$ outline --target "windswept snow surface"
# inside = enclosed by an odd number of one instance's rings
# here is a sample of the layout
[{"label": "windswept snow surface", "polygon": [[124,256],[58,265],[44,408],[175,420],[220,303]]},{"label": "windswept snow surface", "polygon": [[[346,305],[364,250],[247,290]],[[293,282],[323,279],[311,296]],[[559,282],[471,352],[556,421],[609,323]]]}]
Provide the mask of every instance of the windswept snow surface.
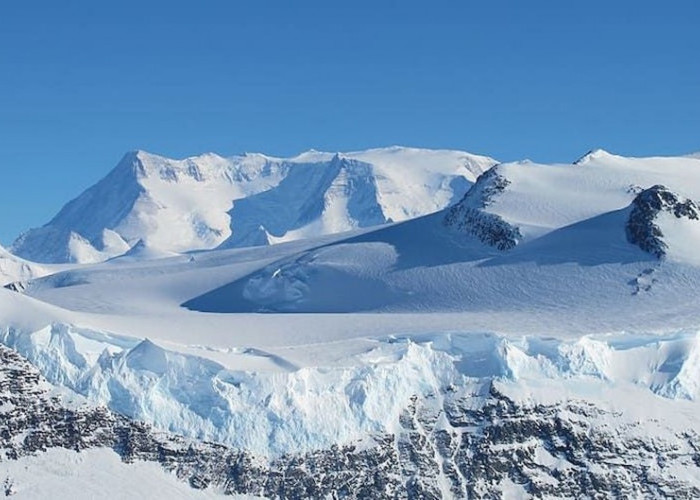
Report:
[{"label": "windswept snow surface", "polygon": [[[527,162],[498,165],[451,209],[399,223],[255,248],[234,248],[167,256],[144,242],[126,256],[26,281],[23,295],[0,289],[0,332],[3,342],[27,357],[53,382],[165,430],[220,441],[264,455],[323,448],[340,443],[361,443],[376,434],[396,432],[400,414],[413,396],[429,400],[453,390],[479,393],[494,382],[514,397],[534,402],[584,400],[639,423],[651,417],[685,428],[697,425],[700,370],[700,268],[692,248],[700,248],[696,220],[669,218],[665,212],[652,216],[668,252],[661,260],[628,240],[626,230],[635,197],[643,190],[660,183],[683,199],[700,200],[700,160],[692,158],[624,158],[597,150],[571,165],[538,165]],[[311,152],[295,160],[297,166],[331,162],[339,171],[360,172],[350,164],[377,165],[374,155],[390,155],[384,151],[342,156]],[[514,246],[497,247],[504,225],[519,230]],[[362,210],[374,204],[355,199]],[[262,190],[245,200],[270,195]],[[296,206],[290,211],[319,214]],[[289,172],[277,185],[293,178]]]},{"label": "windswept snow surface", "polygon": [[[654,221],[668,250],[663,263],[628,240],[626,231],[634,199],[642,189],[663,183],[683,198],[700,199],[700,161],[686,158],[627,159],[597,150],[572,165],[500,164],[482,176],[459,204],[447,211],[419,218],[293,255],[185,303],[191,309],[212,312],[285,312],[436,311],[493,313],[496,317],[521,311],[555,317],[577,326],[625,329],[645,325],[659,327],[674,312],[684,319],[699,318],[689,297],[697,298],[698,262],[694,248],[700,248],[700,222],[662,213]],[[646,277],[655,285],[640,288],[651,295],[640,297],[638,283]]]},{"label": "windswept snow surface", "polygon": [[526,242],[558,229],[627,207],[638,191],[658,184],[666,186],[672,191],[693,199],[700,199],[700,162],[697,158],[678,157],[629,158],[615,155],[602,150],[596,150],[586,155],[573,164],[544,165],[526,161],[498,165],[495,170],[510,183],[487,207],[487,211],[497,215],[519,228]]},{"label": "windswept snow surface", "polygon": [[13,243],[12,250],[18,255],[39,262],[99,262],[126,252],[140,242],[155,251],[180,253],[193,250],[261,245],[339,232],[411,218],[439,210],[460,198],[479,174],[496,163],[493,159],[457,151],[438,151],[394,147],[343,154],[311,152],[287,159],[251,154],[224,158],[211,153],[178,161],[141,151],[128,153],[106,177],[69,203],[47,225],[26,232]]},{"label": "windswept snow surface", "polygon": [[0,287],[12,282],[28,280],[32,278],[39,277],[49,274],[58,270],[57,266],[44,266],[30,262],[15,256],[0,246]]},{"label": "windswept snow surface", "polygon": [[[4,487],[9,488],[14,500],[48,498],[59,500],[94,499],[98,498],[125,499],[141,498],[171,500],[177,499],[224,498],[224,495],[211,490],[195,490],[172,474],[167,472],[157,463],[141,462],[126,464],[110,449],[92,449],[79,452],[58,448],[54,448],[35,456],[27,456],[16,460],[0,462],[0,478],[5,482]],[[240,496],[228,497],[235,499],[254,498]]]}]

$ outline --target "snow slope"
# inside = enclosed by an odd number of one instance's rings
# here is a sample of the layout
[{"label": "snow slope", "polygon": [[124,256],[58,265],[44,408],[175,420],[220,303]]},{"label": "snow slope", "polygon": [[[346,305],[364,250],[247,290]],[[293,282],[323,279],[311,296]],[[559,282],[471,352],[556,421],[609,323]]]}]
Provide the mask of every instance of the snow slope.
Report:
[{"label": "snow slope", "polygon": [[[286,257],[185,303],[185,307],[208,312],[313,312],[338,313],[369,311],[398,312],[429,311],[492,313],[492,323],[483,327],[503,331],[502,317],[522,311],[562,323],[558,328],[628,328],[645,324],[658,329],[674,312],[679,318],[695,320],[700,274],[696,249],[700,247],[700,223],[693,203],[680,198],[700,199],[700,160],[677,158],[627,159],[599,151],[572,165],[501,164],[482,175],[461,202],[446,211],[373,231]],[[663,182],[683,194],[677,197],[666,190],[679,207],[689,207],[689,217],[678,217],[671,208],[649,211],[647,223],[659,231],[661,244],[668,248],[662,262],[629,239],[628,228],[642,190]]]},{"label": "snow slope", "polygon": [[23,457],[18,460],[0,462],[0,478],[7,482],[6,488],[10,488],[12,499],[26,499],[49,498],[58,499],[93,499],[97,498],[126,499],[140,498],[161,499],[218,498],[225,496],[210,490],[195,490],[177,479],[174,475],[163,470],[158,464],[149,462],[123,463],[113,451],[106,449],[95,449],[78,452],[60,448],[54,448],[38,455]]},{"label": "snow slope", "polygon": [[495,163],[492,159],[456,151],[434,151],[394,147],[347,154],[306,153],[294,158],[283,159],[254,154],[223,158],[212,153],[177,161],[140,151],[128,153],[106,177],[67,205],[46,225],[26,232],[13,243],[12,250],[18,255],[39,262],[98,262],[124,253],[140,241],[150,248],[165,252],[184,252],[193,250],[265,244],[344,231],[409,218],[439,210],[461,197],[475,177]]},{"label": "snow slope", "polygon": [[25,260],[15,256],[0,246],[0,285],[3,286],[11,282],[27,280],[32,278],[46,275],[56,271],[55,265],[51,270],[51,266],[43,266]]},{"label": "snow slope", "polygon": [[[570,165],[541,165],[525,162],[498,165],[479,177],[466,195],[449,209],[402,222],[254,248],[218,249],[175,256],[142,241],[125,256],[28,280],[22,294],[0,289],[0,341],[26,356],[52,382],[163,430],[225,443],[267,457],[347,445],[366,451],[387,436],[400,455],[407,439],[424,452],[447,435],[463,444],[504,435],[510,426],[486,434],[475,422],[512,425],[489,414],[515,406],[513,418],[531,431],[514,434],[514,442],[487,444],[508,457],[532,451],[536,483],[563,487],[562,473],[581,467],[599,474],[615,465],[697,485],[692,432],[698,425],[700,386],[700,264],[693,249],[700,248],[696,200],[700,199],[700,160],[693,158],[625,158],[596,150]],[[307,184],[288,171],[278,185],[295,182],[314,191],[327,180],[310,166],[328,160],[333,179],[357,185],[347,174],[360,172],[377,159],[309,152],[294,167],[312,168]],[[574,456],[558,434],[551,443],[537,429],[560,429],[574,421],[584,429],[572,439],[586,451],[605,449],[607,458]],[[439,468],[432,480],[443,496],[465,497],[449,488],[460,482]],[[246,196],[247,203],[274,204],[285,188]],[[291,214],[317,214],[311,225],[335,220],[300,204],[288,207]],[[375,201],[340,196],[351,205],[368,214]],[[640,442],[675,451],[673,465]],[[523,491],[521,483],[498,483],[501,492]],[[609,484],[634,480],[615,471]],[[588,445],[583,436],[604,436]]]},{"label": "snow slope", "polygon": [[[508,183],[501,192],[494,193],[484,211],[498,216],[518,228],[522,234],[522,241],[532,240],[554,230],[629,206],[636,194],[641,190],[660,184],[685,197],[700,199],[700,162],[697,158],[673,157],[629,158],[612,154],[602,150],[596,150],[586,155],[573,164],[544,165],[526,161],[498,165],[492,175],[505,179]],[[473,203],[470,195],[464,202]],[[475,190],[471,195],[477,195],[480,191]],[[489,184],[495,183],[492,177]]]}]

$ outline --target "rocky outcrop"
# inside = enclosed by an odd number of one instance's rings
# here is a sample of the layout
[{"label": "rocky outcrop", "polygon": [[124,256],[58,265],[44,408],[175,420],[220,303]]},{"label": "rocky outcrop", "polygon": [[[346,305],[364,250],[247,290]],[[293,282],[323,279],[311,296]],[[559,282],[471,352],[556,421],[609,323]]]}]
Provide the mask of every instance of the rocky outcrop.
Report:
[{"label": "rocky outcrop", "polygon": [[478,209],[467,207],[456,207],[449,210],[445,218],[445,223],[448,227],[456,229],[461,232],[475,236],[483,243],[502,251],[513,249],[521,238],[519,229],[505,221],[502,217]]},{"label": "rocky outcrop", "polygon": [[453,387],[427,398],[413,398],[401,416],[397,433],[373,436],[370,444],[339,446],[300,455],[287,455],[269,460],[213,443],[197,442],[161,432],[99,407],[68,405],[51,393],[53,389],[30,363],[9,348],[0,345],[0,456],[10,460],[58,446],[78,451],[94,447],[110,447],[126,462],[144,460],[157,462],[194,488],[216,487],[229,494],[242,493],[277,498],[496,498],[515,490],[531,497],[699,498],[700,494],[700,436],[693,428],[677,433],[663,427],[663,423],[630,421],[585,402],[573,400],[552,405],[517,403],[499,388],[499,382],[487,381],[480,390],[467,394]]},{"label": "rocky outcrop", "polygon": [[500,250],[508,250],[514,248],[522,237],[518,227],[511,224],[498,215],[485,210],[503,190],[511,183],[499,173],[496,166],[481,175],[462,200],[447,211],[443,223],[449,228],[457,232],[469,234],[476,237],[484,243]]},{"label": "rocky outcrop", "polygon": [[681,198],[663,185],[655,185],[639,193],[632,202],[632,209],[626,225],[626,232],[628,241],[660,259],[665,257],[668,247],[663,239],[664,235],[661,229],[656,223],[657,216],[662,212],[669,213],[679,219],[700,220],[700,208],[691,200]]}]

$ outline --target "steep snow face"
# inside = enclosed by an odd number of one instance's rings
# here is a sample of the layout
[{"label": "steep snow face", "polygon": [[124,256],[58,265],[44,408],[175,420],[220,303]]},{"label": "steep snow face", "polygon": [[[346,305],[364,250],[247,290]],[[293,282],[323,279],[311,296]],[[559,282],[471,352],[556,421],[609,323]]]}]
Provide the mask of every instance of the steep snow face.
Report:
[{"label": "steep snow face", "polygon": [[393,147],[385,149],[378,149],[349,153],[348,157],[374,166],[378,195],[378,201],[387,220],[398,222],[434,212],[444,208],[459,200],[478,176],[497,163],[491,158],[458,151],[442,150],[428,150],[412,148]]},{"label": "steep snow face", "polygon": [[[477,177],[498,162],[491,158],[453,150],[432,150],[394,146],[387,148],[380,148],[339,154],[340,157],[370,165],[377,193],[377,200],[386,219],[396,222],[435,212],[458,201]],[[332,161],[334,154],[311,151],[302,154],[295,158],[294,162],[327,162]]]},{"label": "steep snow face", "polygon": [[17,254],[40,262],[97,262],[125,252],[140,240],[152,247],[175,252],[214,247],[230,235],[229,218],[225,212],[231,208],[232,200],[274,187],[280,180],[286,169],[284,162],[258,155],[249,155],[226,159],[210,154],[178,161],[138,151],[127,154],[110,174],[67,205],[44,227],[31,230],[19,237],[12,247]]},{"label": "steep snow face", "polygon": [[495,163],[492,159],[455,151],[432,151],[403,148],[388,148],[344,155],[310,152],[291,159],[281,159],[255,154],[224,158],[211,154],[180,160],[173,160],[140,151],[127,154],[110,174],[67,205],[46,226],[26,232],[13,243],[12,250],[18,255],[39,262],[99,262],[124,253],[140,241],[155,251],[177,252],[225,247],[260,245],[332,233],[410,218],[441,209],[462,196],[476,176]]},{"label": "steep snow face", "polygon": [[[518,400],[546,404],[583,398],[595,407],[614,394],[617,408],[626,414],[634,413],[639,396],[660,409],[671,406],[697,416],[699,334],[684,331],[663,336],[623,335],[588,336],[570,341],[526,336],[516,339],[491,334],[449,333],[367,339],[332,364],[303,367],[282,364],[253,372],[224,366],[207,359],[168,350],[148,340],[141,341],[57,323],[34,332],[5,327],[0,340],[29,359],[49,381],[69,388],[96,403],[105,404],[117,412],[152,424],[158,428],[200,439],[216,440],[258,455],[274,456],[367,441],[371,436],[401,433],[401,415],[415,398],[439,402],[450,393],[478,393],[495,382]],[[232,354],[238,358],[259,357],[265,353],[241,348]]]},{"label": "steep snow face", "polygon": [[230,214],[234,230],[232,236],[222,244],[221,248],[268,244],[345,231],[355,228],[384,224],[387,220],[377,199],[378,191],[371,165],[335,155],[330,161],[297,165],[276,188],[235,202]]}]

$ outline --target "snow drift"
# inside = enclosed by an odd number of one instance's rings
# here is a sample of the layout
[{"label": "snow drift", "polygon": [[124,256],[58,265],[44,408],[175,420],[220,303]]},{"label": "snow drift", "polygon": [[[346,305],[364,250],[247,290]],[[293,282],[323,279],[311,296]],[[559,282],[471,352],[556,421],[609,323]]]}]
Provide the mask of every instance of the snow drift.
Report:
[{"label": "snow drift", "polygon": [[30,262],[15,256],[0,246],[0,287],[16,281],[25,281],[29,279],[46,275],[51,273],[50,269],[44,266]]}]

